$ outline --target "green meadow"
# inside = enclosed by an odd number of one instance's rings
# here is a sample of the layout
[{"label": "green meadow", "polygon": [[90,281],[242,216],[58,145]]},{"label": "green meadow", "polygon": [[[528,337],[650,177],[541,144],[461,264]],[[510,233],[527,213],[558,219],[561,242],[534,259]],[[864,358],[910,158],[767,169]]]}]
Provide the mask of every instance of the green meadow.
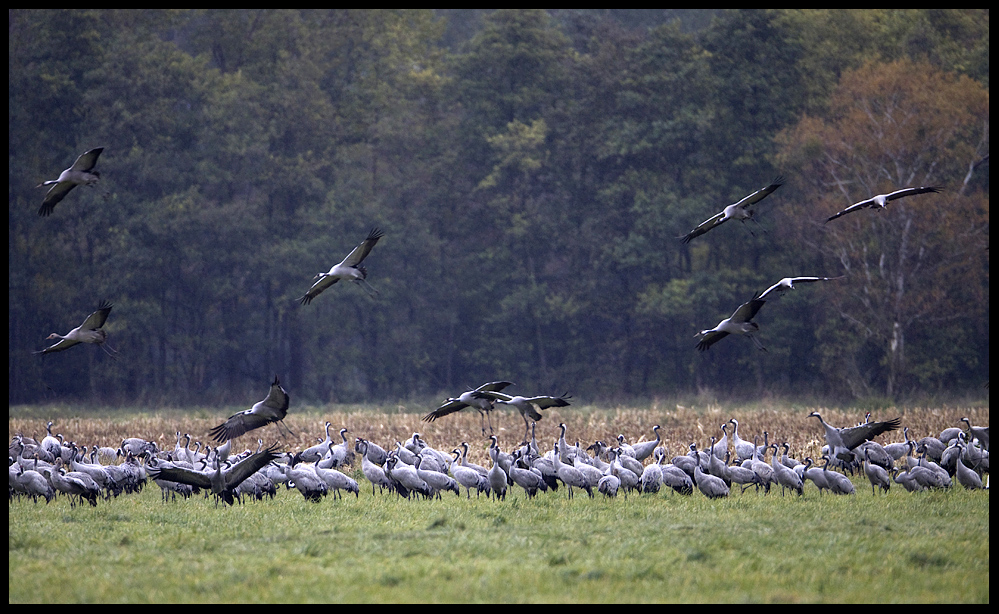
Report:
[{"label": "green meadow", "polygon": [[589,499],[579,492],[571,501],[563,489],[529,499],[517,488],[503,501],[449,494],[440,500],[405,500],[393,495],[374,494],[358,472],[361,495],[308,503],[296,491],[280,490],[277,497],[224,508],[201,496],[162,503],[159,488],[150,482],[142,493],[73,509],[63,496],[49,504],[16,499],[9,504],[9,603],[221,603],[331,602],[412,603],[477,602],[519,603],[644,602],[896,603],[927,602],[989,603],[989,493],[955,487],[946,492],[909,493],[900,488],[876,497],[858,478],[856,496],[819,495],[810,484],[804,497],[735,492],[724,501],[667,493]]}]

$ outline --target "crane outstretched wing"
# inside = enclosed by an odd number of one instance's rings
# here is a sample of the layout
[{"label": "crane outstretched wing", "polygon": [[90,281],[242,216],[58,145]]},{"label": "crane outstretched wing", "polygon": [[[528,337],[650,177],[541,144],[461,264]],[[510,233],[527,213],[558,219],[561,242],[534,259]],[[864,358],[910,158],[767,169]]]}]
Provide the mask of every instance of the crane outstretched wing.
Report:
[{"label": "crane outstretched wing", "polygon": [[290,399],[287,393],[280,385],[279,378],[275,377],[267,397],[262,401],[255,404],[252,408],[232,415],[223,423],[213,428],[208,432],[215,441],[221,443],[238,437],[250,431],[284,419],[290,404]]},{"label": "crane outstretched wing", "polygon": [[871,439],[885,432],[896,430],[901,426],[901,417],[887,421],[866,423],[857,426],[840,429],[839,433],[844,446],[852,450],[862,443]]},{"label": "crane outstretched wing", "polygon": [[368,255],[380,238],[385,235],[379,228],[373,228],[369,233],[365,240],[361,244],[354,248],[342,262],[341,266],[351,266],[355,267],[361,263]]}]

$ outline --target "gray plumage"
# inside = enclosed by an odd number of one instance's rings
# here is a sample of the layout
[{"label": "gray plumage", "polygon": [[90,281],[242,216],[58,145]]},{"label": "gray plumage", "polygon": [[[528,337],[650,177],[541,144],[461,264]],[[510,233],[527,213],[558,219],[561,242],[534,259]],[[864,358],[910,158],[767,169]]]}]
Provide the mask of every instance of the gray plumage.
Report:
[{"label": "gray plumage", "polygon": [[81,325],[73,329],[64,336],[54,332],[49,335],[46,339],[60,339],[55,343],[35,354],[48,354],[65,350],[81,343],[87,343],[100,346],[109,356],[114,356],[115,351],[107,346],[108,334],[103,328],[113,307],[111,303],[103,300],[97,310],[89,315]]},{"label": "gray plumage", "polygon": [[896,430],[900,425],[901,419],[897,418],[887,421],[864,423],[850,428],[836,428],[826,423],[818,412],[812,412],[808,416],[817,418],[825,430],[825,437],[829,450],[830,457],[845,463],[852,463],[858,460],[853,450],[863,443],[885,432]]},{"label": "gray plumage", "polygon": [[495,437],[493,443],[489,450],[489,455],[492,461],[492,464],[488,472],[487,477],[492,495],[496,500],[505,499],[508,483],[508,476],[501,466],[499,458],[500,454],[500,450],[495,444]]},{"label": "gray plumage", "polygon": [[826,223],[847,214],[866,208],[881,210],[885,209],[888,203],[894,200],[913,195],[929,193],[939,193],[943,188],[932,186],[930,187],[920,187],[906,188],[894,191],[890,193],[877,195],[862,201],[856,203],[827,218]]},{"label": "gray plumage", "polygon": [[767,350],[754,335],[760,328],[758,324],[752,321],[766,301],[759,299],[753,299],[739,306],[732,316],[723,320],[713,328],[700,331],[695,337],[699,339],[697,349],[701,351],[706,351],[714,344],[730,334],[739,334],[750,338],[756,347],[762,351]]},{"label": "gray plumage", "polygon": [[700,459],[694,466],[694,483],[700,492],[709,498],[722,498],[729,496],[729,487],[722,479],[704,472],[702,469]]},{"label": "gray plumage", "polygon": [[150,479],[161,479],[186,484],[210,491],[226,504],[232,505],[234,501],[233,492],[240,483],[269,463],[279,458],[276,445],[249,456],[231,465],[215,456],[215,470],[203,472],[165,463],[149,470]]},{"label": "gray plumage", "polygon": [[418,477],[424,481],[431,489],[433,494],[440,498],[441,491],[450,491],[460,496],[460,490],[458,484],[455,479],[441,472],[424,468],[424,457],[421,455],[416,458],[415,467]]},{"label": "gray plumage", "polygon": [[560,457],[558,447],[558,443],[556,442],[552,459],[556,473],[560,481],[567,487],[569,499],[573,499],[573,488],[579,488],[584,490],[588,494],[590,498],[594,497],[593,491],[587,479],[579,470],[572,466],[563,463]]},{"label": "gray plumage", "polygon": [[249,409],[232,415],[223,423],[211,429],[210,434],[215,441],[221,443],[237,438],[246,433],[271,423],[282,424],[290,405],[290,397],[280,384],[279,378],[276,376],[265,399],[255,404]]},{"label": "gray plumage", "polygon": [[731,219],[737,219],[743,223],[747,220],[754,220],[754,206],[783,185],[783,177],[777,177],[772,183],[765,187],[755,191],[733,204],[727,206],[720,212],[700,224],[680,239],[682,243],[687,244],[693,239],[706,233]]},{"label": "gray plumage", "polygon": [[512,396],[498,391],[486,390],[474,391],[474,397],[491,399],[496,403],[511,406],[518,410],[525,422],[525,428],[524,441],[527,441],[530,433],[530,423],[528,419],[538,422],[544,417],[538,411],[553,407],[568,407],[570,395],[564,394],[559,397],[548,396],[544,395],[531,397],[526,397],[518,395]]},{"label": "gray plumage", "polygon": [[425,415],[422,420],[428,422],[432,422],[440,418],[470,407],[478,411],[480,415],[481,426],[483,435],[486,431],[486,424],[488,420],[489,432],[493,431],[491,424],[490,414],[494,407],[495,400],[475,393],[486,391],[499,392],[513,383],[506,381],[497,381],[484,384],[474,390],[467,391],[455,398],[449,398],[441,405],[433,411]]},{"label": "gray plumage", "polygon": [[411,498],[411,493],[416,492],[421,494],[427,498],[432,497],[433,491],[430,487],[418,474],[415,468],[400,462],[397,456],[390,454],[384,466],[386,476],[392,480],[397,482],[407,491],[407,498]]},{"label": "gray plumage", "polygon": [[871,449],[864,449],[864,455],[863,468],[866,475],[872,486],[872,494],[876,495],[878,487],[886,494],[890,489],[891,481],[889,474],[889,470],[871,460]]},{"label": "gray plumage", "polygon": [[456,449],[451,453],[455,455],[455,462],[451,463],[450,472],[456,482],[460,485],[466,488],[467,499],[470,498],[470,490],[474,488],[477,492],[477,498],[482,491],[488,494],[490,492],[488,479],[485,474],[481,473],[475,469],[464,465],[460,462],[462,458],[462,450]]},{"label": "gray plumage", "polygon": [[989,427],[973,426],[967,417],[962,417],[961,421],[967,424],[969,430],[973,438],[978,440],[982,448],[987,451],[989,450]]},{"label": "gray plumage", "polygon": [[315,276],[316,280],[306,294],[302,296],[299,300],[302,305],[308,305],[321,293],[326,289],[341,280],[353,281],[361,285],[372,295],[377,294],[376,290],[366,281],[367,271],[361,264],[384,233],[375,227],[369,233],[365,240],[351,251],[341,262],[333,266],[328,272],[320,273]]},{"label": "gray plumage", "polygon": [[661,443],[661,437],[659,431],[661,427],[656,425],[651,428],[655,436],[655,440],[642,441],[632,445],[635,460],[642,461],[651,456]]}]

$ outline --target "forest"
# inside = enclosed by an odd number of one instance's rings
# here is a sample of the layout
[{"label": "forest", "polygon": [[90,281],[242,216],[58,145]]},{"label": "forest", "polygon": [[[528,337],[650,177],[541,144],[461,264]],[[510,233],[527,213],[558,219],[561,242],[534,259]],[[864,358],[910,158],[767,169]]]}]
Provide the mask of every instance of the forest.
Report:
[{"label": "forest", "polygon": [[[989,394],[989,9],[769,10],[9,10],[9,404],[65,403],[179,406],[253,402],[277,375],[295,403],[389,403],[453,396],[488,381],[511,380],[520,395],[569,393],[579,404],[686,397],[750,400],[781,397],[893,403]],[[755,318],[760,346],[734,334],[699,352],[696,338],[785,276],[835,277],[768,299]],[[344,280],[302,304],[317,275],[344,259],[375,228],[384,234],[364,260],[369,288]],[[47,216],[38,215],[47,187],[85,151],[100,147],[99,182],[72,190]],[[43,355],[47,336],[77,327],[105,301],[112,303],[104,349],[87,344]],[[783,185],[756,205],[753,220],[731,221],[685,243],[680,239],[703,221],[780,177]],[[825,222],[834,213],[872,196],[921,185],[939,189]]]}]

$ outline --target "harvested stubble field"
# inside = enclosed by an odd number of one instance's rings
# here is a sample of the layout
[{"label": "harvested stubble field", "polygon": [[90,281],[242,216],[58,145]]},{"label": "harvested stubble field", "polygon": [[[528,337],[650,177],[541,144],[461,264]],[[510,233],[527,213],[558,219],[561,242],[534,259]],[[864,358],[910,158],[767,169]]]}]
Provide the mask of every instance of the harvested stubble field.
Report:
[{"label": "harvested stubble field", "polygon": [[[140,493],[73,509],[63,497],[48,505],[15,499],[9,507],[9,602],[399,602],[989,602],[989,538],[988,491],[906,492],[897,486],[887,495],[874,496],[864,478],[855,477],[856,497],[820,496],[810,484],[803,498],[735,491],[724,501],[672,493],[569,499],[563,489],[528,500],[518,487],[503,501],[447,496],[437,501],[409,501],[373,492],[359,471],[350,472],[361,484],[360,496],[309,503],[296,493],[282,490],[276,498],[223,508],[202,497],[163,503],[153,484]],[[652,438],[651,426],[659,423],[670,457],[685,452],[691,441],[705,447],[727,419],[736,417],[745,440],[768,430],[771,442],[789,441],[793,457],[816,456],[824,442],[821,426],[807,414],[817,408],[832,425],[848,426],[864,419],[863,412],[808,407],[750,408],[606,408],[575,406],[547,411],[536,427],[539,445],[550,450],[564,421],[569,439],[587,445],[598,439],[610,442],[623,433],[629,443]],[[296,435],[281,438],[273,425],[254,433],[292,453],[315,443],[329,420],[334,438],[341,427],[387,448],[419,431],[430,445],[446,451],[467,440],[475,463],[489,465],[478,414],[467,410],[430,424],[420,421],[427,408],[293,407],[285,423]],[[50,418],[54,431],[82,445],[119,445],[124,437],[143,437],[171,450],[179,431],[206,442],[208,430],[239,409],[75,413],[69,409],[10,408],[9,433],[41,437]],[[955,407],[877,411],[873,421],[900,416],[914,438],[937,433],[967,417],[975,424],[988,424],[988,408]],[[507,451],[522,440],[523,422],[518,414],[500,409],[492,415],[501,447]],[[244,436],[236,447],[257,447],[256,437]],[[902,440],[900,432],[878,438],[883,442]]]},{"label": "harvested stubble field", "polygon": [[[536,434],[541,449],[550,449],[559,435],[559,423],[567,424],[567,441],[589,445],[598,439],[613,445],[620,433],[630,443],[654,438],[652,427],[658,423],[669,457],[686,453],[690,442],[702,447],[710,444],[710,436],[721,437],[721,424],[734,417],[739,421],[741,438],[748,440],[758,437],[761,446],[765,430],[771,443],[789,442],[791,456],[819,458],[825,435],[816,418],[806,418],[811,411],[820,411],[828,423],[846,428],[864,420],[864,411],[812,407],[744,408],[657,406],[645,408],[577,406],[544,410],[544,418],[537,423]],[[294,435],[279,435],[277,426],[269,426],[237,439],[235,448],[256,448],[258,436],[267,444],[278,442],[284,450],[293,452],[307,448],[323,437],[325,421],[331,422],[331,436],[339,443],[338,430],[348,428],[348,438],[362,437],[389,449],[417,432],[433,447],[448,452],[463,441],[471,443],[470,461],[488,465],[488,440],[482,436],[480,416],[470,408],[428,424],[420,419],[429,410],[400,406],[390,408],[350,406],[295,408],[294,404],[284,423]],[[18,433],[41,440],[48,420],[55,420],[53,431],[80,445],[117,447],[126,437],[139,437],[156,442],[160,449],[173,449],[177,432],[189,433],[194,441],[210,444],[208,431],[240,408],[210,412],[206,410],[176,410],[70,414],[64,407],[54,411],[63,417],[48,417],[37,408],[10,414],[9,439]],[[912,439],[938,434],[945,428],[962,425],[959,418],[966,417],[974,424],[988,424],[988,407],[943,407],[875,411],[871,420],[884,420],[900,416]],[[508,451],[523,440],[524,424],[518,413],[501,409],[492,413],[493,425],[501,448]],[[880,437],[879,442],[902,441],[902,430]]]}]

